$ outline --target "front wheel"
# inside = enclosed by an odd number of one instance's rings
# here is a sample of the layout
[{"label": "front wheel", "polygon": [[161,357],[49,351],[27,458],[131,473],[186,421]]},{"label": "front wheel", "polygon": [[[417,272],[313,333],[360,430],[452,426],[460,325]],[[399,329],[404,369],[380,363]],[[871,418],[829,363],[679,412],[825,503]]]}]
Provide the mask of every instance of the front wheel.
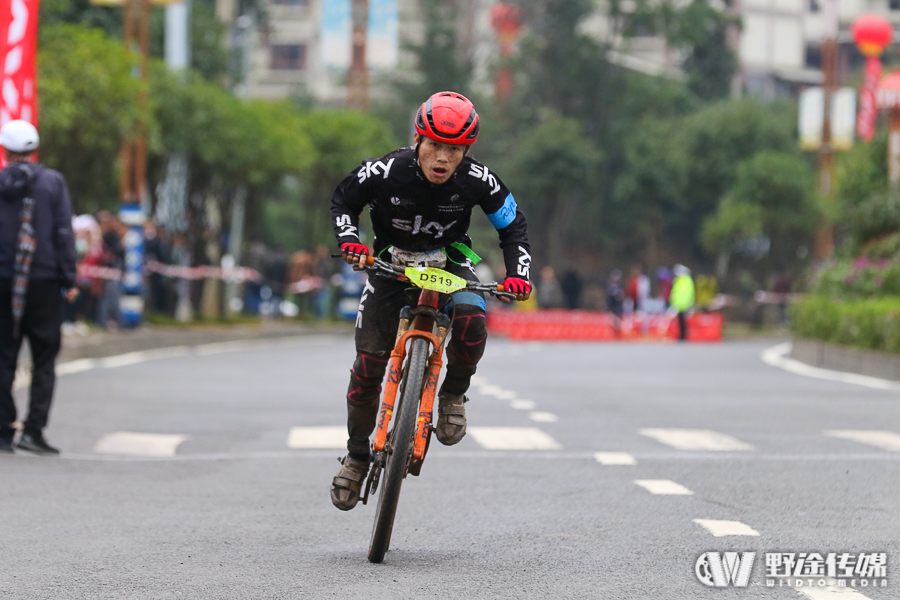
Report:
[{"label": "front wheel", "polygon": [[421,397],[430,345],[423,339],[416,339],[412,342],[408,360],[408,367],[398,410],[389,434],[388,455],[386,459],[368,557],[370,562],[381,563],[389,546],[392,530],[402,484],[412,452]]}]

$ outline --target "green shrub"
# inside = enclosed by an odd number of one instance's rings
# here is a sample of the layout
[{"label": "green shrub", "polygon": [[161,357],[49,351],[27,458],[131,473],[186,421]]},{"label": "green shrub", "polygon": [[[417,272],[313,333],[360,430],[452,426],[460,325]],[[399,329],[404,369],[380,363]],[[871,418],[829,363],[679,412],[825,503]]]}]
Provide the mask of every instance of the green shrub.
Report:
[{"label": "green shrub", "polygon": [[847,300],[900,296],[900,261],[883,259],[876,261],[864,257],[851,261],[842,261],[820,271],[817,276],[812,288],[813,294]]},{"label": "green shrub", "polygon": [[900,297],[890,297],[845,301],[818,295],[810,295],[793,304],[791,308],[792,330],[795,336],[871,349],[900,353]]}]

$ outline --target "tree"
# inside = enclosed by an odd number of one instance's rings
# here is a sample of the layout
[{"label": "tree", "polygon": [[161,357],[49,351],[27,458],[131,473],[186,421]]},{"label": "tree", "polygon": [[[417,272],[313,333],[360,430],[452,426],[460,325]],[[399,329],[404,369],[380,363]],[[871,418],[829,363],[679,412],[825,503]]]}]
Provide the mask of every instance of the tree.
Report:
[{"label": "tree", "polygon": [[574,220],[578,217],[585,202],[590,201],[590,191],[595,182],[602,155],[598,148],[584,135],[578,122],[551,112],[546,114],[542,122],[525,136],[511,162],[513,188],[521,190],[518,197],[531,223],[530,234],[534,242],[535,260],[540,263],[562,267],[566,249],[570,244],[569,235]]},{"label": "tree", "polygon": [[148,119],[149,115],[142,113],[138,100],[141,84],[131,75],[134,58],[119,42],[106,38],[100,30],[64,24],[43,26],[38,60],[38,84],[40,108],[41,158],[47,165],[61,171],[68,181],[75,209],[79,211],[91,211],[116,205],[119,196],[116,166],[121,142],[134,132],[138,121]]},{"label": "tree", "polygon": [[716,212],[704,221],[702,235],[703,244],[710,253],[719,253],[721,262],[727,264],[727,255],[741,250],[758,264],[757,273],[761,284],[772,270],[784,270],[796,259],[798,247],[804,246],[808,248],[821,223],[823,208],[815,189],[815,176],[807,162],[795,153],[764,150],[741,163],[732,188],[720,204]]}]

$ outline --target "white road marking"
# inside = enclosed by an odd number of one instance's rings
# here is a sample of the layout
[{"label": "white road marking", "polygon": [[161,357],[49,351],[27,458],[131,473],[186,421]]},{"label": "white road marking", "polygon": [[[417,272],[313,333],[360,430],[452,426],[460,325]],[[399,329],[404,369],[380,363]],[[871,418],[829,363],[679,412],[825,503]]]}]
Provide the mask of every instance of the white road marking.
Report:
[{"label": "white road marking", "polygon": [[652,438],[662,443],[680,450],[705,451],[731,451],[752,450],[753,447],[730,436],[709,430],[697,429],[644,428],[639,430],[641,434]]},{"label": "white road marking", "polygon": [[714,537],[735,536],[759,536],[759,533],[743,523],[736,521],[721,520],[695,519],[693,521],[708,530]]},{"label": "white road marking", "polygon": [[683,486],[671,480],[635,480],[634,483],[644,488],[653,495],[692,495],[695,493]]},{"label": "white road marking", "polygon": [[510,401],[510,405],[513,409],[520,410],[534,410],[537,406],[535,401],[520,399]]},{"label": "white road marking", "polygon": [[830,430],[825,432],[829,436],[835,437],[873,446],[892,452],[900,452],[900,434],[889,431],[869,430]]},{"label": "white road marking", "polygon": [[850,588],[833,586],[793,588],[799,593],[813,600],[869,600],[868,597]]},{"label": "white road marking", "polygon": [[290,432],[287,443],[289,448],[297,449],[302,448],[315,448],[322,449],[339,448],[341,449],[346,448],[348,434],[346,426],[324,426],[320,427],[293,427]]},{"label": "white road marking", "polygon": [[760,356],[761,360],[768,365],[777,367],[798,375],[814,378],[834,381],[885,390],[900,390],[900,383],[894,381],[852,373],[838,371],[811,366],[787,356],[791,352],[792,344],[788,342],[774,346],[763,351]]},{"label": "white road marking", "polygon": [[500,393],[496,394],[496,398],[503,400],[514,400],[517,396],[516,392],[509,390],[502,390]]},{"label": "white road marking", "polygon": [[486,385],[479,388],[479,392],[484,395],[493,396],[497,397],[505,391],[499,386],[495,385]]},{"label": "white road marking", "polygon": [[558,422],[558,416],[554,414],[549,412],[536,411],[528,414],[530,419],[536,422]]},{"label": "white road marking", "polygon": [[467,430],[481,446],[488,450],[558,450],[562,447],[551,437],[539,429],[533,428],[503,427],[472,427]]},{"label": "white road marking", "polygon": [[594,454],[594,456],[597,462],[603,465],[609,466],[626,465],[636,465],[637,463],[636,459],[630,454],[622,452],[598,452]]},{"label": "white road marking", "polygon": [[184,435],[142,433],[132,432],[115,432],[104,436],[95,444],[94,453],[130,456],[161,457],[170,457],[175,456],[178,446],[188,438]]}]

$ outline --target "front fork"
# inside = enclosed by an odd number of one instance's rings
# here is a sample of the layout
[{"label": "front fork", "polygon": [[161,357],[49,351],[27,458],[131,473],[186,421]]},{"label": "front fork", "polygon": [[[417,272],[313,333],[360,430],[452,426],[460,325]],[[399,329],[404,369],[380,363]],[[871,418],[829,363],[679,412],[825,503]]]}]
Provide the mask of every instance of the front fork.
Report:
[{"label": "front fork", "polygon": [[[403,362],[407,353],[407,344],[412,339],[424,339],[430,343],[433,349],[428,363],[419,410],[412,462],[421,462],[424,458],[428,440],[432,430],[433,406],[442,365],[443,343],[450,329],[450,320],[448,316],[428,307],[419,306],[415,309],[403,308],[397,338],[388,367],[388,374],[373,444],[373,452],[383,452],[386,444],[388,428],[394,411],[398,389],[403,375]],[[408,329],[415,314],[417,322],[427,313],[435,322],[434,333],[418,329]],[[426,311],[419,310],[423,308],[430,309]]]}]

